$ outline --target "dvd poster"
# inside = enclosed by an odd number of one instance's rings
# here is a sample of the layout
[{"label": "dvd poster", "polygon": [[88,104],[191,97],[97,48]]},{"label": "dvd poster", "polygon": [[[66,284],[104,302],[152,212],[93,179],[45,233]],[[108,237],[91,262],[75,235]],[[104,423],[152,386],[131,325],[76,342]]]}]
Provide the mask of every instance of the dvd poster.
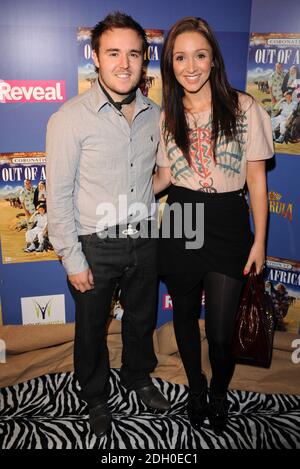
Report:
[{"label": "dvd poster", "polygon": [[[140,88],[143,94],[151,99],[158,104],[161,105],[162,90],[162,86],[160,70],[160,60],[162,47],[164,39],[163,30],[157,29],[147,29],[146,32],[149,46],[145,58],[148,64],[143,69],[143,73],[141,79]],[[97,80],[97,75],[92,58],[92,53],[90,40],[92,28],[86,27],[78,27],[77,32],[78,56],[78,88],[79,94],[89,89],[89,87]]]},{"label": "dvd poster", "polygon": [[272,124],[273,138],[276,153],[284,153],[298,155],[300,154],[300,41],[300,34],[272,33],[264,34],[256,33],[252,33],[250,37],[247,77],[247,91],[259,101],[270,115]]},{"label": "dvd poster", "polygon": [[0,153],[0,206],[1,214],[0,227],[2,258],[4,264],[23,262],[31,262],[51,260],[58,260],[57,256],[54,252],[48,237],[47,224],[47,192],[45,172],[45,153],[39,152],[20,152],[16,153]]},{"label": "dvd poster", "polygon": [[265,290],[271,296],[273,303],[275,312],[276,328],[278,330],[296,333],[300,334],[300,262],[291,260],[268,256],[266,265],[265,280]]}]

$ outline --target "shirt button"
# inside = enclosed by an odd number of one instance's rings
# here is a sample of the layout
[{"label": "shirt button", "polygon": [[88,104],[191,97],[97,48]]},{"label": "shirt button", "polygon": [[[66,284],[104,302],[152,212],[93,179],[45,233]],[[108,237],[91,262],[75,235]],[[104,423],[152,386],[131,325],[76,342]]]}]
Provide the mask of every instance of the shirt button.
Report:
[{"label": "shirt button", "polygon": [[131,163],[130,166],[133,167],[133,163]]},{"label": "shirt button", "polygon": [[135,190],[132,188],[131,191],[132,192]]}]

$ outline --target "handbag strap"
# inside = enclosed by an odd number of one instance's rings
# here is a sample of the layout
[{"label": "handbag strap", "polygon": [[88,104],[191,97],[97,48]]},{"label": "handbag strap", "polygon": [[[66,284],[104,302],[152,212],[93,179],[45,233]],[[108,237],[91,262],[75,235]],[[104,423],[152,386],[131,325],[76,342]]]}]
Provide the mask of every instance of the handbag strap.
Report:
[{"label": "handbag strap", "polygon": [[249,295],[253,293],[253,291],[255,292],[259,292],[264,295],[265,289],[264,282],[262,274],[256,274],[256,269],[255,264],[252,264],[246,284],[245,284],[242,296],[242,301],[247,302],[247,298],[249,298]]},{"label": "handbag strap", "polygon": [[256,269],[255,264],[252,264],[251,271],[250,270],[251,281],[255,291],[257,291],[261,290],[262,295],[263,294],[265,290],[263,275],[262,273],[258,274],[256,274]]}]

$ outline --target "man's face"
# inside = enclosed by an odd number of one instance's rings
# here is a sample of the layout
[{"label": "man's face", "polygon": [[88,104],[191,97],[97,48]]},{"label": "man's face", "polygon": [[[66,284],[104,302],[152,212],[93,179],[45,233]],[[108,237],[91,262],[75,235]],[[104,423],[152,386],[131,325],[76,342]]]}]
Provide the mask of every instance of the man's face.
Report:
[{"label": "man's face", "polygon": [[31,186],[31,182],[30,180],[26,180],[25,179],[24,184],[25,189],[30,190]]},{"label": "man's face", "polygon": [[286,101],[289,103],[292,101],[292,95],[290,93],[286,93],[288,94],[284,94],[286,95],[284,96]]},{"label": "man's face", "polygon": [[99,78],[101,83],[115,101],[124,99],[138,84],[141,77],[143,60],[142,45],[142,40],[135,30],[127,29],[119,29],[106,30],[100,37],[98,54],[93,50],[93,59],[95,64],[99,69]]}]

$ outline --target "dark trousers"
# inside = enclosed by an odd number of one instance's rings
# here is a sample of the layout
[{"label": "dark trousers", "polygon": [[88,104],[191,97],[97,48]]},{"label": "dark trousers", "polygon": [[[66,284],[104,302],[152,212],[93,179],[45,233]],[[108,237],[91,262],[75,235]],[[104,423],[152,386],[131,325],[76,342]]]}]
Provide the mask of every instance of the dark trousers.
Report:
[{"label": "dark trousers", "polygon": [[107,399],[109,391],[109,378],[110,368],[106,336],[112,298],[117,283],[121,289],[121,303],[124,309],[122,320],[122,338],[123,344],[121,378],[125,385],[130,389],[141,387],[151,382],[149,375],[154,369],[157,363],[153,345],[153,334],[156,324],[157,292],[157,240],[138,238],[134,239],[129,236],[124,238],[111,238],[99,239],[96,234],[78,237],[82,244],[82,248],[94,277],[94,289],[81,293],[69,283],[69,287],[75,302],[76,310],[74,356],[74,362],[75,374],[80,384],[82,397],[91,407]]}]

